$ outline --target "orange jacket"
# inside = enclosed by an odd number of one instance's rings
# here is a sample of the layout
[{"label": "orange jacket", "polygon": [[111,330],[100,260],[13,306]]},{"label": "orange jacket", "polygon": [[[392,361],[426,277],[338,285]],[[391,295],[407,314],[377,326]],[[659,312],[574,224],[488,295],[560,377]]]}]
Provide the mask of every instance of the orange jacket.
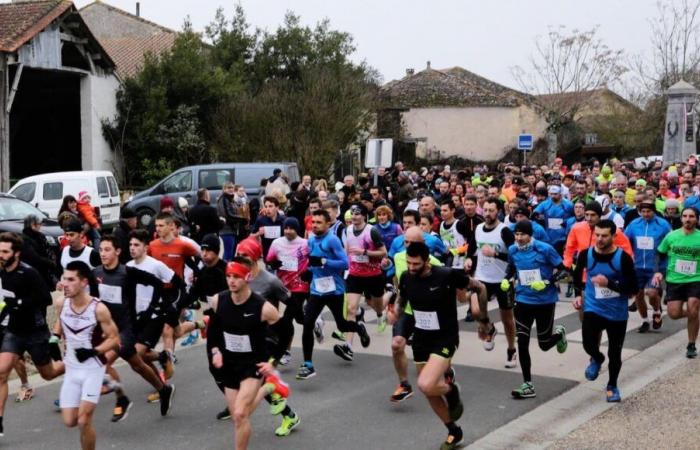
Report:
[{"label": "orange jacket", "polygon": [[[575,224],[568,235],[564,252],[564,267],[571,268],[574,261],[574,254],[582,251],[594,245],[595,244],[592,231],[588,223],[584,220]],[[617,229],[616,233],[613,239],[614,245],[621,248],[633,258],[634,258],[632,247],[629,240],[621,229]]]},{"label": "orange jacket", "polygon": [[98,219],[97,218],[93,206],[88,202],[82,202],[78,201],[77,204],[77,210],[81,218],[93,228],[98,229],[100,228]]}]

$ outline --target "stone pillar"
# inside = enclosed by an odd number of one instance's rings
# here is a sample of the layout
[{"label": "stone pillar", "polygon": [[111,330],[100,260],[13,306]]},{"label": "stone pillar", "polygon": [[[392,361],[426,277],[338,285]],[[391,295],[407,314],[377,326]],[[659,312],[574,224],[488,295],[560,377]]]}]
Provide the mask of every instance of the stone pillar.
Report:
[{"label": "stone pillar", "polygon": [[682,80],[667,89],[668,100],[664,133],[663,162],[664,166],[688,160],[689,156],[696,153],[695,107],[700,91],[690,84]]}]

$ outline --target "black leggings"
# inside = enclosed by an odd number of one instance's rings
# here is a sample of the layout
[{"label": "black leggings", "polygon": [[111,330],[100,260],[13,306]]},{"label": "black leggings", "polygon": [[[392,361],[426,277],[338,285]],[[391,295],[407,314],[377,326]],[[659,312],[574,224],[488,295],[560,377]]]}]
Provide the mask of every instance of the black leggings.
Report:
[{"label": "black leggings", "polygon": [[561,338],[560,333],[552,334],[555,308],[556,303],[540,305],[528,304],[519,302],[515,306],[514,311],[519,359],[523,376],[525,382],[531,382],[531,360],[529,350],[529,345],[532,326],[536,321],[537,329],[537,337],[539,346],[543,351],[547,351],[557,344]]},{"label": "black leggings", "polygon": [[294,335],[294,320],[303,325],[303,306],[308,294],[295,292],[294,291],[285,303],[286,308],[283,315],[278,322],[271,326],[272,329],[278,338],[272,346],[271,350],[272,356],[279,360],[289,348]]},{"label": "black leggings", "polygon": [[358,327],[356,321],[347,321],[344,317],[344,299],[342,295],[335,295],[317,296],[311,295],[304,308],[304,322],[302,338],[303,352],[305,361],[312,361],[313,348],[314,344],[314,336],[313,332],[316,320],[326,305],[332,313],[338,328],[341,332],[358,332]]},{"label": "black leggings", "polygon": [[600,341],[600,337],[603,330],[607,331],[608,341],[608,361],[609,380],[608,385],[616,387],[619,374],[622,364],[621,355],[627,328],[627,321],[615,321],[609,320],[591,312],[584,312],[582,327],[582,335],[584,350],[597,362],[602,364],[605,359],[604,355],[599,351]]}]

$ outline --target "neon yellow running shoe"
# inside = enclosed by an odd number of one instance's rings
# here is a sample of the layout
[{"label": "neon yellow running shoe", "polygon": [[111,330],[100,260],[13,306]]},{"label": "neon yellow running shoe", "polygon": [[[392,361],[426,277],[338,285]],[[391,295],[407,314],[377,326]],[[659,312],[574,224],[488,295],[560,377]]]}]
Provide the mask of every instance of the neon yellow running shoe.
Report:
[{"label": "neon yellow running shoe", "polygon": [[280,437],[289,435],[294,428],[300,423],[300,419],[298,415],[293,416],[295,417],[283,416],[282,424],[275,430],[275,434]]}]

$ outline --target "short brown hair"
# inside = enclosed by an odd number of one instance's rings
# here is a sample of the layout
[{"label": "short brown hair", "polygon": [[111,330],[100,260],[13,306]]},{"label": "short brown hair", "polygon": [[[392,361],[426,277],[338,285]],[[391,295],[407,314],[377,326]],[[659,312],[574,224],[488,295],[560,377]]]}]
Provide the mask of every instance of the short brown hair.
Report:
[{"label": "short brown hair", "polygon": [[375,211],[375,216],[379,215],[380,214],[386,214],[389,218],[390,222],[394,218],[394,214],[391,208],[385,205],[380,205]]},{"label": "short brown hair", "polygon": [[0,242],[11,243],[11,247],[14,252],[22,251],[23,243],[23,238],[18,233],[12,232],[4,232],[0,234]]}]

